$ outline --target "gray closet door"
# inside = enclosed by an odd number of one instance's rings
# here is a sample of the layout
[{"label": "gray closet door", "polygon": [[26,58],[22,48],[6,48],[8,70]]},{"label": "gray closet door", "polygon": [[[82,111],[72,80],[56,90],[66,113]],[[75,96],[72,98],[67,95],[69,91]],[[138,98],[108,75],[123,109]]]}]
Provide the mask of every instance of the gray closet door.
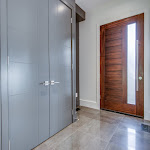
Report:
[{"label": "gray closet door", "polygon": [[[57,0],[57,12],[55,12],[55,18],[54,20],[50,20],[50,24],[52,24],[51,21],[53,21],[56,23],[55,26],[55,30],[51,31],[51,29],[49,34],[50,36],[50,78],[51,82],[50,89],[50,133],[51,137],[53,135],[67,126],[72,123],[72,89],[71,68],[72,64],[71,59],[71,9],[65,5],[65,4],[60,1]],[[55,43],[55,47],[51,47],[51,43]]]},{"label": "gray closet door", "polygon": [[[39,66],[38,70],[39,78],[38,84],[39,82],[39,143],[41,143],[47,139],[48,139],[50,135],[49,130],[50,130],[49,123],[49,119],[50,115],[49,110],[49,72],[49,61],[48,36],[49,32],[48,34],[48,4],[49,4],[48,0],[38,0],[38,32],[39,50],[38,54],[39,58]],[[48,82],[47,86],[45,81],[48,81],[47,84]]]},{"label": "gray closet door", "polygon": [[[9,80],[8,79],[9,85],[9,128],[10,150],[29,150],[38,145],[38,101],[39,91],[38,92],[39,84],[39,80],[43,80],[41,78],[41,73],[39,78],[38,75],[39,70],[38,65],[39,60],[38,56],[39,52],[38,32],[38,27],[37,23],[38,21],[37,4],[38,6],[37,0],[8,0],[8,48],[9,64],[8,68]],[[41,66],[45,62],[41,61]],[[40,90],[42,94],[42,89],[40,89]],[[42,47],[43,42],[40,46]]]}]

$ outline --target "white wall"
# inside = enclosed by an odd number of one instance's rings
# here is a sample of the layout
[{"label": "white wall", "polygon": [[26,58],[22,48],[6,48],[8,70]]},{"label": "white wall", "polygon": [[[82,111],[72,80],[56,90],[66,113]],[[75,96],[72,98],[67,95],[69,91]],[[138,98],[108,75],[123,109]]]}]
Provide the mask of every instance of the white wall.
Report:
[{"label": "white wall", "polygon": [[145,77],[144,90],[144,110],[145,116],[144,114],[145,119],[150,120],[150,0],[112,0],[111,2],[103,4],[104,5],[99,6],[96,8],[87,12],[86,17],[86,21],[80,23],[80,97],[81,95],[80,100],[82,106],[85,106],[98,109],[100,108],[100,96],[99,69],[99,65],[100,67],[99,60],[99,46],[100,48],[99,37],[100,33],[99,32],[99,27],[104,24],[105,24],[141,13],[145,13],[145,47],[144,52],[145,50],[144,58],[145,56],[145,67],[144,65],[145,72],[144,79]]}]

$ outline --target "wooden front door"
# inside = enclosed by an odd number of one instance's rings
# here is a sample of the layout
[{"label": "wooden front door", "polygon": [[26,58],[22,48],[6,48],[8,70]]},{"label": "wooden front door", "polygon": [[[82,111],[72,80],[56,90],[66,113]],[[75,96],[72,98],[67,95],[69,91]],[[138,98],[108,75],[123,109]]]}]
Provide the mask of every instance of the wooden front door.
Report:
[{"label": "wooden front door", "polygon": [[105,109],[139,116],[144,117],[144,14],[140,14],[135,16],[104,25],[100,27],[100,81],[101,109]]}]

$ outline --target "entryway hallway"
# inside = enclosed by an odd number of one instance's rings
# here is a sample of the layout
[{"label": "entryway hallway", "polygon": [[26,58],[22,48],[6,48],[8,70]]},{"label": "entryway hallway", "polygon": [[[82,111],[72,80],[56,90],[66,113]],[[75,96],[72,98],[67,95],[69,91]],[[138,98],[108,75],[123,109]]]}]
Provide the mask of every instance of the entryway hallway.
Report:
[{"label": "entryway hallway", "polygon": [[92,109],[85,107],[81,107],[81,109],[78,113],[78,116],[79,120],[63,130],[51,138],[46,141],[42,144],[33,150],[144,150],[149,150],[150,148],[150,133],[143,131],[141,127],[141,124],[145,124],[150,125],[150,122],[146,121],[142,119],[117,113],[102,110],[98,110]]}]

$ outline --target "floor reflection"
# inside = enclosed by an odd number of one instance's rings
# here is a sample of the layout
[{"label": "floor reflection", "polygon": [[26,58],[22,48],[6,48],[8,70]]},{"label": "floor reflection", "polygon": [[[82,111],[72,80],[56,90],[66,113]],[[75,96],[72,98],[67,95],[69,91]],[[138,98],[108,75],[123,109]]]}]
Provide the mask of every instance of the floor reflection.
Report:
[{"label": "floor reflection", "polygon": [[33,150],[150,150],[150,133],[147,131],[150,131],[148,127],[144,126],[144,130],[142,130],[141,125],[141,124],[145,123],[150,126],[150,122],[134,117],[127,116],[120,114],[106,111],[102,110],[101,111],[92,109],[85,107],[81,107],[81,109],[78,113],[78,116],[79,120],[63,130],[37,147]]},{"label": "floor reflection", "polygon": [[136,133],[135,129],[128,128],[127,130],[128,132],[128,150],[136,150]]}]

